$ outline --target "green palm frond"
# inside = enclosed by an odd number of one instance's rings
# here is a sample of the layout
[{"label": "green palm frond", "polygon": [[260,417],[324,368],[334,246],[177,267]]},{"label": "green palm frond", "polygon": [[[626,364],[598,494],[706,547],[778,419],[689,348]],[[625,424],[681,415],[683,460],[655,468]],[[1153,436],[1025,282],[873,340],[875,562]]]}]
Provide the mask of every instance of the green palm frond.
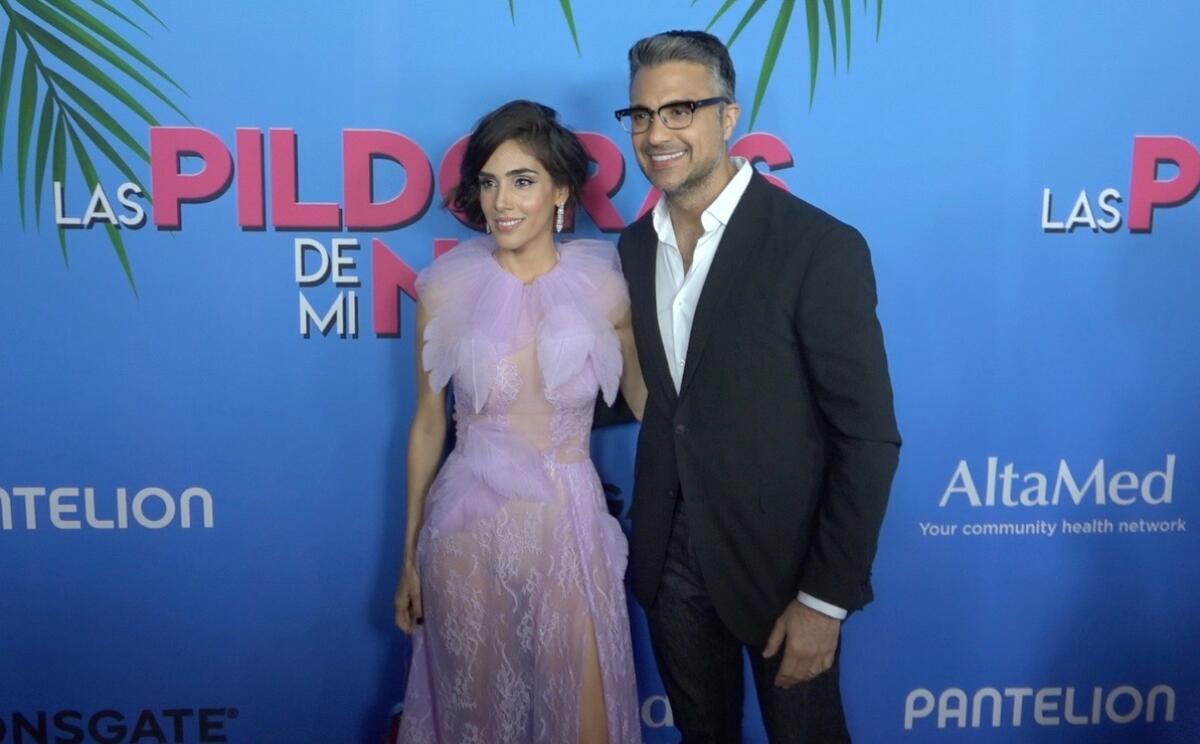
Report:
[{"label": "green palm frond", "polygon": [[[819,18],[820,12],[817,6],[817,0],[806,0],[806,17],[808,33],[810,84],[810,92],[809,105],[810,111],[814,100],[819,60],[820,38]],[[761,98],[756,97],[754,109],[756,113],[761,102]]]},{"label": "green palm frond", "polygon": [[749,8],[737,25],[729,38],[728,43],[731,47],[735,42],[738,37],[752,19],[765,4],[766,0],[753,0]]},{"label": "green palm frond", "polygon": [[571,34],[577,53],[581,55],[581,51],[572,10],[570,0],[560,0],[560,4]]},{"label": "green palm frond", "polygon": [[[33,213],[39,229],[42,198],[46,188],[46,168],[51,168],[50,183],[62,182],[67,174],[69,154],[73,154],[76,166],[89,192],[100,182],[93,153],[148,193],[123,150],[148,165],[150,156],[139,140],[114,114],[123,111],[154,127],[159,120],[130,90],[144,92],[186,120],[186,116],[167,94],[165,85],[186,96],[181,86],[112,27],[78,0],[0,0],[0,23],[7,23],[0,59],[0,169],[4,163],[5,128],[11,101],[16,101],[16,162],[19,210],[22,227],[26,222],[27,188],[31,155],[33,162]],[[120,230],[111,224],[103,226],[133,292],[138,292]],[[141,26],[106,0],[89,0],[91,4],[145,33]],[[141,0],[127,0],[164,28],[162,20]],[[58,236],[65,263],[69,263],[65,231],[59,226]],[[23,58],[18,79],[17,57]]]},{"label": "green palm frond", "polygon": [[17,168],[19,209],[23,229],[25,224],[25,185],[30,137],[32,132],[33,119],[38,95],[38,85],[35,65],[32,58],[27,57],[22,78],[18,107],[17,154]]},{"label": "green palm frond", "polygon": [[[99,183],[99,177],[87,151],[83,144],[68,121],[64,120],[69,138],[86,183]],[[131,287],[136,295],[136,285],[133,278],[131,267],[118,230],[111,222],[104,221],[104,227],[113,245],[119,261],[130,283]]]},{"label": "green palm frond", "polygon": [[852,16],[850,6],[850,0],[841,0],[841,5],[844,22],[843,22],[845,37],[846,68],[849,70],[851,58],[851,38]]},{"label": "green palm frond", "polygon": [[34,170],[35,180],[34,193],[34,212],[36,224],[40,227],[40,207],[46,160],[52,135],[52,128],[54,121],[53,99],[49,96],[44,96],[42,109],[37,130],[37,147]]},{"label": "green palm frond", "polygon": [[[52,145],[51,167],[52,181],[60,183],[65,182],[66,168],[66,153],[65,144],[66,126],[64,114],[60,111],[56,117],[54,137]],[[69,265],[69,259],[66,244],[66,235],[64,230],[60,228],[57,231],[60,247],[65,264]]]},{"label": "green palm frond", "polygon": [[[840,20],[843,29],[845,66],[849,69],[851,57],[852,15],[850,0],[840,0],[840,18],[835,0],[804,0],[809,59],[809,107],[813,106],[819,67],[821,36],[821,17],[823,13],[835,74],[838,66],[839,45],[838,24]],[[753,128],[789,27],[796,0],[780,0],[779,8],[764,53],[751,111],[749,127]],[[731,47],[765,4],[767,0],[749,0],[745,11],[725,42]],[[713,28],[739,0],[724,0],[710,20],[706,30]],[[876,41],[881,30],[883,0],[876,0]],[[868,0],[864,0],[864,12],[868,9]]]},{"label": "green palm frond", "polygon": [[0,167],[3,167],[3,156],[5,137],[6,114],[12,86],[11,86],[15,65],[15,56],[17,43],[15,29],[11,24],[6,33],[2,52],[0,52]]},{"label": "green palm frond", "polygon": [[[725,0],[725,1],[711,20],[704,30],[709,31],[722,16],[735,4],[737,0]],[[695,5],[698,0],[693,0],[693,5]]]},{"label": "green palm frond", "polygon": [[834,0],[823,0],[830,41],[834,73],[836,76],[838,51],[837,40],[837,16],[833,4]]},{"label": "green palm frond", "polygon": [[143,33],[149,35],[146,31],[134,21],[107,2],[103,0],[92,0],[93,3],[108,11]]},{"label": "green palm frond", "polygon": [[[577,54],[581,54],[581,50],[572,7],[570,0],[560,0],[561,9],[571,35]],[[508,0],[508,5],[513,23],[515,24],[515,0]]]},{"label": "green palm frond", "polygon": [[143,0],[131,0],[136,5],[148,15],[161,25],[164,29],[167,28],[164,22],[147,6]]}]

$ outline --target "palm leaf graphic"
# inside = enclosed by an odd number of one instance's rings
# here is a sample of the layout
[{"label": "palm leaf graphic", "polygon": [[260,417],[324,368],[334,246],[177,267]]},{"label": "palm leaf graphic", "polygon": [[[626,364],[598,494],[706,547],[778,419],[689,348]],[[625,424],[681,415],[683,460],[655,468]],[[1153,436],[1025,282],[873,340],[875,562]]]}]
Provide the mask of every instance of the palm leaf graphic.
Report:
[{"label": "palm leaf graphic", "polygon": [[131,1],[157,22],[165,29],[166,27],[165,23],[156,15],[150,9],[143,0],[133,0]]},{"label": "palm leaf graphic", "polygon": [[[751,20],[765,4],[766,0],[754,0],[750,4],[749,8],[737,25],[728,40],[728,44],[732,45]],[[710,29],[713,23],[710,22]]]},{"label": "palm leaf graphic", "polygon": [[851,36],[852,18],[850,6],[850,0],[841,0],[841,5],[844,22],[846,65],[847,70],[849,69],[851,57]]},{"label": "palm leaf graphic", "polygon": [[27,159],[29,148],[29,139],[32,132],[33,117],[38,95],[38,85],[35,65],[32,58],[27,57],[21,81],[18,108],[17,152],[17,167],[19,207],[23,229],[25,217],[24,201]]},{"label": "palm leaf graphic", "polygon": [[[179,84],[110,25],[105,13],[146,34],[146,30],[107,0],[0,0],[0,23],[7,23],[0,55],[0,168],[4,167],[6,123],[10,117],[10,103],[15,102],[18,209],[23,228],[26,224],[27,196],[32,192],[34,221],[40,229],[41,200],[47,188],[46,171],[49,166],[51,183],[66,179],[70,155],[89,192],[100,182],[95,157],[102,159],[147,193],[142,181],[125,152],[148,165],[150,157],[140,141],[114,116],[118,111],[133,115],[149,126],[157,126],[158,118],[130,90],[143,92],[181,117],[188,119],[167,93],[167,88],[186,95]],[[120,230],[108,223],[103,226],[133,293],[138,292]],[[139,12],[166,28],[162,21],[143,0],[128,0]],[[59,226],[57,230],[64,263],[69,263],[65,230]],[[32,190],[28,188],[32,160]],[[98,15],[89,5],[105,12]]]},{"label": "palm leaf graphic", "polygon": [[119,10],[103,0],[93,0],[94,4],[98,5],[124,21],[138,30],[145,34],[147,33],[144,29],[131,19],[119,11]]},{"label": "palm leaf graphic", "polygon": [[[809,108],[813,105],[818,75],[822,29],[821,15],[825,16],[825,22],[835,74],[838,66],[839,39],[838,32],[839,13],[844,36],[844,53],[846,68],[849,69],[851,57],[852,13],[850,0],[842,0],[835,6],[835,0],[804,0],[804,11],[809,55]],[[775,20],[765,48],[752,106],[749,127],[753,129],[790,24],[797,0],[780,0]],[[766,0],[749,0],[746,9],[725,42],[732,47],[744,30],[766,4]],[[737,4],[738,0],[724,0],[710,20],[706,30],[710,30]],[[883,0],[875,0],[876,41],[881,31]],[[868,0],[864,0],[864,11],[868,10]]]},{"label": "palm leaf graphic", "polygon": [[[561,9],[571,35],[577,54],[581,54],[581,49],[580,45],[572,7],[570,0],[560,0]],[[513,22],[516,23],[515,10],[515,0],[508,0],[508,7],[510,11],[510,16]]]},{"label": "palm leaf graphic", "polygon": [[[52,158],[51,162],[52,180],[61,183],[65,180],[66,168],[65,131],[66,127],[63,114],[61,112],[56,116],[54,137],[52,145]],[[66,245],[65,231],[59,228],[57,232],[64,263],[69,266],[69,260]]]},{"label": "palm leaf graphic", "polygon": [[[804,0],[809,54],[809,108],[813,106],[818,75],[822,10],[825,20],[835,75],[838,67],[838,6],[844,35],[844,56],[847,71],[851,61],[852,21],[851,0],[841,0],[837,6],[834,0]],[[765,50],[751,111],[749,128],[753,128],[789,27],[796,0],[780,0],[780,6]],[[766,4],[768,0],[749,0],[747,7],[725,43],[731,47],[753,19]],[[577,52],[581,51],[570,0],[559,0]],[[737,4],[739,0],[723,0],[704,30],[709,31]],[[883,0],[875,0],[876,41],[881,33]],[[515,24],[515,0],[508,0],[510,16]],[[868,12],[870,0],[863,0],[863,11]],[[695,6],[700,0],[692,0],[691,5]]]}]

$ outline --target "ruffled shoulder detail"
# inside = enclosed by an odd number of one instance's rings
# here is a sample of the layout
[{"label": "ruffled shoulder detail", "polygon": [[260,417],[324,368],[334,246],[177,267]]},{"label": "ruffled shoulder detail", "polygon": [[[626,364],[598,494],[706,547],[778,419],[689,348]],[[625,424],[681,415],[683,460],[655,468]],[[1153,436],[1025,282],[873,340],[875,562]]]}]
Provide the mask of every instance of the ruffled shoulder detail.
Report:
[{"label": "ruffled shoulder detail", "polygon": [[420,273],[416,281],[418,296],[428,315],[423,341],[422,364],[434,392],[440,391],[453,376],[472,400],[464,401],[477,413],[481,411],[487,399],[500,359],[517,347],[521,314],[521,286],[495,264],[493,256],[494,243],[490,237],[480,237],[463,242],[440,257]]},{"label": "ruffled shoulder detail", "polygon": [[431,315],[436,315],[449,303],[461,298],[463,294],[486,277],[484,261],[493,260],[488,238],[478,237],[459,243],[418,273],[415,283],[418,297]]},{"label": "ruffled shoulder detail", "polygon": [[542,319],[538,337],[538,362],[547,388],[552,390],[579,374],[590,359],[606,402],[611,405],[615,400],[621,376],[622,358],[615,327],[628,310],[629,300],[616,249],[612,242],[582,239],[560,244],[560,265],[537,281],[542,307]]}]

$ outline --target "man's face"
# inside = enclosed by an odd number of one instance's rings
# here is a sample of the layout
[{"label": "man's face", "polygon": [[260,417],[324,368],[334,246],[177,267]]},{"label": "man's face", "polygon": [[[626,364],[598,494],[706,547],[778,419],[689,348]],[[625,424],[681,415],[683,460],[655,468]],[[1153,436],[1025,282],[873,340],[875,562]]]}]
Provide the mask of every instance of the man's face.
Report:
[{"label": "man's face", "polygon": [[[726,149],[740,110],[737,104],[727,104],[722,111],[720,106],[712,105],[696,109],[688,128],[669,130],[655,114],[647,132],[631,135],[635,154],[642,171],[655,187],[673,198],[694,191],[703,192],[726,157]],[[717,95],[711,75],[704,65],[688,62],[669,62],[657,66],[641,68],[633,78],[630,91],[631,107],[644,107],[653,111],[670,102],[703,100]]]}]

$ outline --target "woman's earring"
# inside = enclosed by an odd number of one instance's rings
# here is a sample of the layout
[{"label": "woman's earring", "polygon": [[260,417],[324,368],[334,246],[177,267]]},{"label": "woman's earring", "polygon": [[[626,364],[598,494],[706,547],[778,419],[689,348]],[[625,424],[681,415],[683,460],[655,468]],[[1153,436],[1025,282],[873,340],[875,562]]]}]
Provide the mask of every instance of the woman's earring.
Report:
[{"label": "woman's earring", "polygon": [[558,204],[556,210],[555,229],[556,233],[560,233],[562,231],[564,224],[564,205]]},{"label": "woman's earring", "polygon": [[490,223],[485,220],[485,229],[486,233],[490,234],[491,232]]}]

